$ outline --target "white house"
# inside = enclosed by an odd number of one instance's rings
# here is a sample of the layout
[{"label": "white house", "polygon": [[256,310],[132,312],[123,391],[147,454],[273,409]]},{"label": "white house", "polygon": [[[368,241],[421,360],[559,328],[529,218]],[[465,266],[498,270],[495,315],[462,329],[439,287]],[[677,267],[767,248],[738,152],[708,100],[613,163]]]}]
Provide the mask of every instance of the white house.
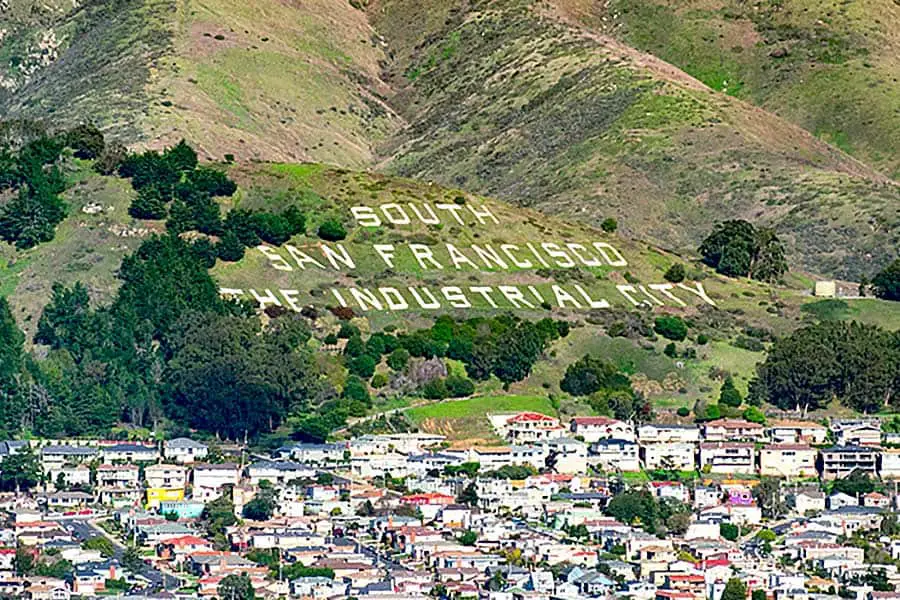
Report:
[{"label": "white house", "polygon": [[760,451],[760,474],[764,476],[785,477],[817,477],[816,460],[818,452],[807,444],[789,443],[767,445]]},{"label": "white house", "polygon": [[572,438],[559,438],[546,441],[544,445],[547,449],[547,457],[546,464],[558,473],[585,473],[587,470],[587,446],[583,443]]},{"label": "white house", "polygon": [[295,479],[314,479],[317,474],[316,469],[301,463],[286,461],[259,461],[250,465],[247,470],[247,474],[251,482],[255,485],[264,479],[274,484],[284,484]]},{"label": "white house", "polygon": [[643,424],[638,429],[638,439],[641,444],[666,443],[696,443],[700,441],[701,434],[700,429],[696,426],[688,425]]},{"label": "white house", "polygon": [[196,465],[193,470],[193,494],[195,499],[205,502],[216,498],[221,495],[223,487],[227,485],[238,485],[240,478],[240,470],[238,464],[228,463],[221,464],[210,464]]},{"label": "white house", "polygon": [[166,441],[163,448],[163,454],[165,459],[183,464],[191,464],[205,459],[208,454],[208,446],[204,444],[188,438],[181,437]]},{"label": "white house", "polygon": [[104,447],[101,450],[101,456],[103,461],[108,464],[119,462],[131,463],[138,462],[153,462],[159,459],[159,452],[156,446],[130,443],[123,443]]},{"label": "white house", "polygon": [[641,458],[645,468],[649,470],[656,469],[671,469],[685,471],[696,469],[696,447],[693,443],[675,442],[645,444],[642,441],[640,449]]},{"label": "white house", "polygon": [[147,488],[184,488],[187,483],[187,475],[188,471],[186,466],[161,463],[145,467],[144,474]]},{"label": "white house", "polygon": [[640,471],[639,446],[632,441],[617,439],[601,439],[591,445],[588,462],[603,471],[612,471],[635,472]]},{"label": "white house", "polygon": [[726,474],[735,473],[752,473],[756,472],[754,444],[749,443],[707,442],[700,445],[700,461],[701,469],[708,468],[709,472]]},{"label": "white house", "polygon": [[582,437],[584,441],[589,443],[605,439],[625,440],[634,442],[636,438],[634,427],[629,423],[608,417],[600,416],[598,417],[573,417],[570,422],[570,430],[573,435]]}]

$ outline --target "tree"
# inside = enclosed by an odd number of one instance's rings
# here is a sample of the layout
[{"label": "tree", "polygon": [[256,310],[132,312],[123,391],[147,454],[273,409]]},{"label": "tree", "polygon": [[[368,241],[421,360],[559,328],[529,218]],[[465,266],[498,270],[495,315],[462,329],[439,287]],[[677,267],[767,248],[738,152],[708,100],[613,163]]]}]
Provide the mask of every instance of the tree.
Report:
[{"label": "tree", "polygon": [[269,213],[258,213],[254,215],[254,221],[256,232],[262,240],[272,245],[279,246],[289,240],[293,234],[293,229],[290,222],[282,215]]},{"label": "tree", "polygon": [[747,587],[739,578],[732,578],[727,581],[720,600],[747,600]]},{"label": "tree", "polygon": [[33,453],[29,446],[25,448],[7,456],[0,463],[0,491],[25,492],[40,484],[42,471],[38,457]]},{"label": "tree", "polygon": [[241,514],[246,518],[257,521],[264,521],[271,518],[276,507],[275,491],[271,487],[265,488],[261,487],[260,491],[255,495],[253,499],[246,503]]},{"label": "tree", "polygon": [[230,546],[225,537],[225,530],[237,522],[234,512],[234,506],[232,500],[232,489],[229,487],[224,490],[222,495],[206,504],[201,514],[201,521],[208,535],[219,541],[224,543],[226,549]]},{"label": "tree", "polygon": [[668,281],[674,283],[679,283],[685,280],[685,270],[683,265],[679,263],[673,263],[667,270],[664,275],[664,278]]},{"label": "tree", "polygon": [[862,412],[874,412],[889,404],[899,396],[900,380],[896,375],[900,366],[900,344],[896,335],[876,327],[853,322],[826,321],[798,329],[787,336],[776,340],[770,349],[764,362],[757,365],[756,376],[750,385],[750,399],[755,405],[767,401],[787,410],[822,408],[835,398],[841,399],[844,404]]},{"label": "tree", "polygon": [[766,424],[766,416],[759,407],[753,406],[749,406],[743,411],[742,416],[747,421],[760,424]]},{"label": "tree", "polygon": [[426,399],[437,400],[445,399],[448,395],[447,387],[444,380],[439,378],[437,378],[429,381],[422,386],[422,391],[423,395]]},{"label": "tree", "polygon": [[767,595],[764,589],[754,589],[751,594],[751,600],[767,600]]},{"label": "tree", "polygon": [[875,489],[875,483],[865,472],[858,470],[854,470],[850,474],[843,478],[835,481],[832,488],[832,492],[838,492],[857,497],[873,492]]},{"label": "tree", "polygon": [[347,233],[341,222],[333,219],[330,219],[323,222],[318,229],[318,235],[321,239],[334,242],[342,240],[346,238]]},{"label": "tree", "polygon": [[115,553],[115,548],[111,541],[104,536],[96,536],[89,538],[82,543],[82,548],[89,550],[98,550],[105,557],[112,557]]},{"label": "tree", "polygon": [[731,376],[727,376],[721,387],[718,403],[735,408],[740,406],[743,402],[743,398],[739,391],[735,387],[734,382]]},{"label": "tree", "polygon": [[250,578],[245,574],[238,575],[236,574],[231,574],[226,576],[220,581],[217,589],[217,593],[220,600],[255,600],[255,593]]},{"label": "tree", "polygon": [[718,272],[727,276],[738,277],[748,276],[763,281],[773,281],[782,276],[787,269],[783,247],[773,231],[766,229],[757,230],[751,223],[741,220],[731,220],[718,224],[712,233],[704,240],[699,249],[703,262],[712,267]]},{"label": "tree", "polygon": [[197,153],[182,139],[178,144],[165,150],[163,154],[163,158],[170,168],[176,172],[186,172],[194,170],[197,166],[198,162]]},{"label": "tree", "polygon": [[103,153],[105,147],[104,136],[97,127],[89,124],[82,124],[68,131],[65,136],[65,142],[68,147],[72,148],[76,157],[82,159],[93,159],[99,156]]},{"label": "tree", "polygon": [[139,189],[137,196],[131,203],[128,210],[129,214],[136,219],[155,220],[159,220],[165,218],[167,214],[167,203],[169,199],[161,189],[153,185],[149,185]]},{"label": "tree", "polygon": [[358,356],[349,361],[348,368],[350,373],[363,379],[367,379],[371,378],[375,371],[376,367],[376,361],[370,356],[366,354]]},{"label": "tree", "polygon": [[900,258],[896,259],[874,276],[871,282],[871,286],[876,296],[883,299],[895,301],[900,301]]},{"label": "tree", "polygon": [[770,519],[777,519],[787,513],[788,507],[782,496],[780,480],[776,478],[771,478],[767,477],[762,479],[758,485],[753,488],[753,495],[761,510],[763,516]]},{"label": "tree", "polygon": [[737,525],[729,523],[720,523],[719,532],[720,532],[720,536],[727,540],[732,541],[736,541],[740,535],[740,531]]},{"label": "tree", "polygon": [[469,396],[473,394],[475,390],[475,385],[471,380],[465,377],[457,375],[450,375],[445,380],[446,388],[449,396],[455,398],[460,398]]},{"label": "tree", "polygon": [[591,355],[585,355],[567,368],[559,387],[564,391],[575,396],[587,396],[602,390],[613,391],[631,391],[631,382],[627,375],[620,372],[614,364],[599,357]]},{"label": "tree", "polygon": [[457,540],[461,545],[468,546],[474,546],[477,541],[478,537],[477,532],[470,530],[466,530],[463,534],[458,537]]},{"label": "tree", "polygon": [[610,217],[606,217],[601,223],[601,228],[604,232],[609,233],[614,233],[617,229],[617,219]]},{"label": "tree", "polygon": [[393,370],[399,372],[405,370],[410,357],[409,351],[404,348],[397,348],[388,355],[387,362],[388,366]]},{"label": "tree", "polygon": [[680,317],[674,316],[660,316],[655,319],[654,330],[657,334],[661,335],[665,338],[674,341],[682,341],[687,337],[688,328],[686,324]]},{"label": "tree", "polygon": [[479,498],[477,492],[477,488],[474,482],[470,482],[457,497],[457,502],[471,506],[478,506]]}]

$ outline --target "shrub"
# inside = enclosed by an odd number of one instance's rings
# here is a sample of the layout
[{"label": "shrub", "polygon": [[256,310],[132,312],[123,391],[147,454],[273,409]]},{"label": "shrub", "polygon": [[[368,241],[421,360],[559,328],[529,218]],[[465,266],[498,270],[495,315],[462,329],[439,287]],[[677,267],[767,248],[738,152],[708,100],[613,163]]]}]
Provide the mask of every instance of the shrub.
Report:
[{"label": "shrub", "polygon": [[896,259],[881,271],[872,279],[871,286],[876,296],[883,299],[895,301],[900,301],[900,259]]},{"label": "shrub", "polygon": [[375,360],[370,355],[363,354],[352,359],[348,366],[349,372],[363,379],[369,379],[374,375],[376,364]]},{"label": "shrub", "polygon": [[604,232],[611,233],[615,232],[617,229],[617,220],[612,217],[606,217],[601,223],[601,228]]},{"label": "shrub", "polygon": [[67,132],[65,136],[65,142],[68,147],[72,148],[76,157],[82,159],[92,159],[96,158],[102,154],[105,148],[104,136],[96,126],[84,124],[75,127]]},{"label": "shrub", "polygon": [[730,541],[734,541],[738,539],[740,532],[738,526],[730,523],[720,523],[720,535],[725,539]]},{"label": "shrub", "polygon": [[378,389],[382,388],[386,386],[388,382],[388,378],[386,374],[382,373],[378,373],[373,376],[371,380],[371,384],[373,388]]},{"label": "shrub", "polygon": [[664,348],[663,353],[667,356],[674,359],[677,355],[677,350],[675,342],[669,342]]},{"label": "shrub", "polygon": [[447,376],[445,383],[449,396],[456,398],[464,397],[472,395],[475,390],[475,384],[468,378],[456,375]]},{"label": "shrub", "polygon": [[699,334],[696,339],[697,344],[700,345],[705,345],[708,343],[709,339],[707,335],[705,334]]},{"label": "shrub", "polygon": [[743,402],[743,397],[734,385],[733,379],[729,376],[724,381],[720,391],[719,402],[721,404],[732,407],[739,407]]},{"label": "shrub", "polygon": [[339,221],[331,219],[323,222],[318,229],[318,236],[322,239],[328,241],[339,241],[345,239],[347,234],[345,229]]},{"label": "shrub", "polygon": [[683,406],[677,409],[676,414],[680,417],[685,417],[689,416],[690,412],[690,411],[687,407]]},{"label": "shrub", "polygon": [[258,213],[253,216],[253,220],[256,232],[261,239],[273,245],[278,246],[288,241],[292,235],[292,228],[290,223],[283,215],[268,213]]},{"label": "shrub", "polygon": [[397,348],[388,356],[387,361],[388,366],[393,370],[398,372],[404,370],[408,363],[411,354],[404,348]]},{"label": "shrub", "polygon": [[422,389],[423,396],[428,399],[437,400],[445,399],[448,395],[448,390],[445,381],[442,379],[432,379],[423,386]]},{"label": "shrub", "polygon": [[335,333],[328,333],[323,340],[324,344],[329,346],[337,344],[338,338]]},{"label": "shrub", "polygon": [[745,420],[752,422],[761,424],[765,424],[766,420],[765,414],[758,408],[754,406],[750,406],[744,411],[742,415]]},{"label": "shrub", "polygon": [[674,341],[682,341],[686,338],[688,329],[686,324],[680,317],[674,316],[660,316],[655,319],[654,331],[665,338]]},{"label": "shrub", "polygon": [[342,397],[348,399],[366,403],[367,405],[370,401],[370,396],[367,388],[365,382],[361,380],[358,376],[352,375],[347,378],[342,395]]},{"label": "shrub", "polygon": [[236,262],[243,259],[245,252],[245,248],[233,231],[226,231],[216,246],[216,251],[219,258],[224,261],[231,262]]},{"label": "shrub", "polygon": [[668,281],[674,283],[678,283],[684,281],[685,277],[685,271],[684,266],[679,263],[675,263],[668,268],[663,277]]}]

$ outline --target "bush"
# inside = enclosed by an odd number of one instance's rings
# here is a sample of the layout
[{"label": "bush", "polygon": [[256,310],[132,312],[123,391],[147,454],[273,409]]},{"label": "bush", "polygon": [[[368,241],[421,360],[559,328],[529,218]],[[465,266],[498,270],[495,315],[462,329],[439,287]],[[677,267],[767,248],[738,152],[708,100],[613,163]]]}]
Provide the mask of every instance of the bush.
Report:
[{"label": "bush", "polygon": [[340,222],[336,220],[326,220],[318,227],[318,236],[322,239],[328,241],[339,241],[345,239],[347,234],[346,230]]},{"label": "bush", "polygon": [[449,397],[458,398],[469,396],[473,394],[475,390],[475,384],[468,378],[456,375],[447,376],[445,383]]},{"label": "bush", "polygon": [[405,370],[411,354],[404,348],[397,348],[388,356],[387,361],[388,366],[393,370],[397,372]]},{"label": "bush", "polygon": [[709,339],[707,335],[705,334],[699,334],[696,339],[697,344],[700,345],[705,345],[708,343]]},{"label": "bush", "polygon": [[83,124],[76,127],[68,131],[65,136],[65,142],[68,147],[72,148],[76,157],[82,159],[92,159],[96,158],[102,154],[105,148],[104,136],[96,126]]},{"label": "bush", "polygon": [[750,406],[744,410],[743,414],[743,418],[748,421],[761,424],[765,424],[766,420],[765,414],[758,408],[754,406]]},{"label": "bush", "polygon": [[686,338],[688,330],[687,326],[681,318],[676,316],[660,316],[655,319],[654,331],[665,338],[674,341],[682,341]]},{"label": "bush", "polygon": [[292,235],[292,228],[290,223],[284,216],[270,213],[256,213],[253,218],[256,233],[262,240],[272,245],[279,246],[289,240]]},{"label": "bush", "polygon": [[680,417],[685,417],[689,416],[690,412],[690,411],[687,407],[683,406],[677,409],[676,414]]},{"label": "bush", "polygon": [[422,393],[425,398],[433,400],[441,400],[447,398],[448,394],[448,390],[445,381],[442,379],[433,379],[426,383],[422,388]]},{"label": "bush", "polygon": [[370,396],[366,384],[358,376],[352,375],[347,378],[342,395],[342,397],[348,399],[366,403],[366,404],[370,403]]},{"label": "bush", "polygon": [[352,359],[348,366],[349,372],[363,379],[369,379],[374,375],[376,364],[375,360],[370,355],[363,354]]},{"label": "bush", "polygon": [[881,271],[872,279],[871,286],[876,296],[883,299],[895,301],[900,301],[900,259],[896,259]]},{"label": "bush", "polygon": [[331,346],[337,344],[338,338],[335,333],[328,333],[323,340],[323,344]]},{"label": "bush", "polygon": [[611,233],[615,232],[617,229],[617,219],[610,217],[606,217],[601,223],[601,228],[604,232]]},{"label": "bush", "polygon": [[216,246],[217,255],[221,260],[229,262],[236,262],[242,260],[245,254],[245,248],[233,231],[227,231],[220,240]]},{"label": "bush", "polygon": [[719,403],[735,408],[740,406],[743,402],[743,397],[734,385],[733,379],[729,376],[727,376],[720,390]]},{"label": "bush", "polygon": [[620,373],[615,365],[601,358],[590,355],[586,355],[567,368],[563,379],[560,384],[561,390],[574,396],[587,396],[602,390],[614,391],[631,391],[631,384],[627,375]]},{"label": "bush", "polygon": [[376,389],[382,388],[386,386],[388,382],[388,378],[386,374],[382,373],[377,373],[372,377],[371,382],[371,386]]},{"label": "bush", "polygon": [[663,354],[671,358],[675,358],[677,355],[677,350],[675,342],[670,342],[664,347]]},{"label": "bush", "polygon": [[668,281],[674,283],[679,283],[685,280],[685,270],[683,265],[679,263],[674,263],[676,264],[671,265],[665,273],[664,278]]},{"label": "bush", "polygon": [[738,539],[740,532],[739,528],[735,525],[730,523],[720,523],[720,535],[725,539],[730,541],[734,541]]}]

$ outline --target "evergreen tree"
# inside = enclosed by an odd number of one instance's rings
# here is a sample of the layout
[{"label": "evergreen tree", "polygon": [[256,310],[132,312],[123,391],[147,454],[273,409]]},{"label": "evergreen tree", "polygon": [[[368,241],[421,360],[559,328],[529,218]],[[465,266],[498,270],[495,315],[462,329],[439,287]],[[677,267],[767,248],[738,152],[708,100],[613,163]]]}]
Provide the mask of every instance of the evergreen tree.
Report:
[{"label": "evergreen tree", "polygon": [[871,286],[876,296],[883,299],[896,301],[900,301],[900,257],[892,262],[872,278]]},{"label": "evergreen tree", "polygon": [[136,219],[157,220],[165,218],[167,213],[166,204],[169,201],[160,188],[154,185],[149,185],[139,189],[137,196],[131,203],[129,207],[129,214]]},{"label": "evergreen tree", "polygon": [[216,246],[217,255],[222,260],[228,262],[236,262],[243,259],[245,252],[244,244],[240,240],[233,230],[228,229],[224,234]]},{"label": "evergreen tree", "polygon": [[719,403],[732,407],[739,407],[743,402],[743,398],[735,386],[731,376],[727,376],[720,390]]}]

